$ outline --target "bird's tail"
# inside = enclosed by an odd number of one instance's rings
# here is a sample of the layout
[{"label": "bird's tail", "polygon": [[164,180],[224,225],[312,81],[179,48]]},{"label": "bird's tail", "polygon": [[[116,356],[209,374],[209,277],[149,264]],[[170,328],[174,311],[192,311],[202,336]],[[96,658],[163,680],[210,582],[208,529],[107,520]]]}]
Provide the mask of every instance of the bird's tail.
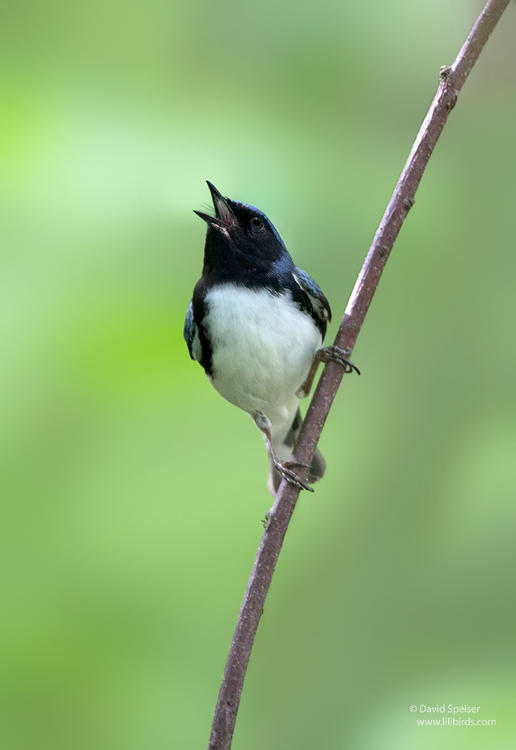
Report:
[{"label": "bird's tail", "polygon": [[[286,460],[291,454],[295,444],[301,428],[302,420],[299,408],[298,408],[288,432],[279,445],[275,443],[274,446],[277,456],[281,461]],[[319,450],[317,448],[315,454],[307,474],[307,480],[310,484],[319,480],[324,474],[326,467],[326,462]],[[281,475],[270,459],[269,488],[271,494],[275,495],[282,480]]]}]

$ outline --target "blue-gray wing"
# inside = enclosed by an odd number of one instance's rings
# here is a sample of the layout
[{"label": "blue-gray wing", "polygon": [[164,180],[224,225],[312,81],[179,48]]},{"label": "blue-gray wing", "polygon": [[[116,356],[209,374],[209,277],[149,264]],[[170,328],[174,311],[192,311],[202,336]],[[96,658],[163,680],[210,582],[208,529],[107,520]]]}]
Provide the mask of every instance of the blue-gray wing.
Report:
[{"label": "blue-gray wing", "polygon": [[194,341],[196,337],[197,327],[194,318],[192,301],[190,301],[186,314],[183,333],[191,358],[195,360],[194,351]]},{"label": "blue-gray wing", "polygon": [[304,291],[309,298],[315,314],[324,325],[331,320],[331,309],[328,301],[324,294],[316,282],[312,279],[310,275],[303,270],[296,267],[293,273],[294,278],[299,287]]}]

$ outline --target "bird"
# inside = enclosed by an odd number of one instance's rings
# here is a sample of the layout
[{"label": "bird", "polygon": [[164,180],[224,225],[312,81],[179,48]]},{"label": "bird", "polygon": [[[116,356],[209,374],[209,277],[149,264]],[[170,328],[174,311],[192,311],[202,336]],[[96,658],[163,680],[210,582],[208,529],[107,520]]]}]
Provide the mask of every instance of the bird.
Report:
[{"label": "bird", "polygon": [[[191,358],[202,366],[208,379],[221,396],[250,415],[264,436],[269,456],[268,490],[275,496],[283,478],[300,489],[313,491],[311,484],[324,476],[326,462],[318,449],[309,465],[298,462],[291,455],[302,425],[299,401],[309,394],[318,364],[333,359],[341,364],[345,372],[360,371],[347,358],[348,353],[335,346],[321,348],[331,317],[330,304],[318,284],[303,270],[296,267],[279,234],[266,214],[251,205],[224,197],[211,182],[207,181],[213,202],[215,215],[194,211],[207,225],[202,273],[187,309],[183,333]],[[307,468],[306,480],[301,477],[295,468]]]}]

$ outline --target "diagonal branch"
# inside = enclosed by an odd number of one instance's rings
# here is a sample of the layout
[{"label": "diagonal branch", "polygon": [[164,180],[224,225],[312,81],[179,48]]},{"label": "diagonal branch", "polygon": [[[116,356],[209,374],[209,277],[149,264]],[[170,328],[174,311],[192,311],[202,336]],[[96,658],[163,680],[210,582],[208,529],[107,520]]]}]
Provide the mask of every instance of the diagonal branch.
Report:
[{"label": "diagonal branch", "polygon": [[[335,345],[349,352],[353,349],[382,272],[401,227],[414,202],[414,196],[432,152],[447,119],[457,100],[457,96],[486,42],[510,0],[488,0],[452,66],[441,68],[439,87],[420,129],[365,260],[347,306],[335,340]],[[230,750],[241,693],[251,650],[273,573],[290,519],[293,513],[300,490],[283,480],[268,518],[268,525],[261,540],[237,622],[215,710],[208,750]],[[310,463],[322,430],[343,375],[343,368],[331,360],[325,367],[308,410],[296,448],[296,458],[303,463]]]}]

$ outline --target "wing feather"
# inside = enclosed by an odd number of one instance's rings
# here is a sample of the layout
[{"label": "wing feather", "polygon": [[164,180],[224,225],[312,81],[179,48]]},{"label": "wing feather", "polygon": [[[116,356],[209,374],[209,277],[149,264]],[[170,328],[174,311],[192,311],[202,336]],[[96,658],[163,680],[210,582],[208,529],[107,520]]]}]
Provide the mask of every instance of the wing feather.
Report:
[{"label": "wing feather", "polygon": [[331,320],[331,309],[328,301],[324,294],[316,282],[311,277],[308,273],[301,269],[296,267],[293,273],[294,280],[310,299],[314,312],[321,322],[325,324]]},{"label": "wing feather", "polygon": [[186,314],[183,335],[188,348],[191,359],[196,360],[197,358],[194,353],[194,342],[196,338],[197,328],[194,318],[193,307],[193,302],[190,301]]}]

